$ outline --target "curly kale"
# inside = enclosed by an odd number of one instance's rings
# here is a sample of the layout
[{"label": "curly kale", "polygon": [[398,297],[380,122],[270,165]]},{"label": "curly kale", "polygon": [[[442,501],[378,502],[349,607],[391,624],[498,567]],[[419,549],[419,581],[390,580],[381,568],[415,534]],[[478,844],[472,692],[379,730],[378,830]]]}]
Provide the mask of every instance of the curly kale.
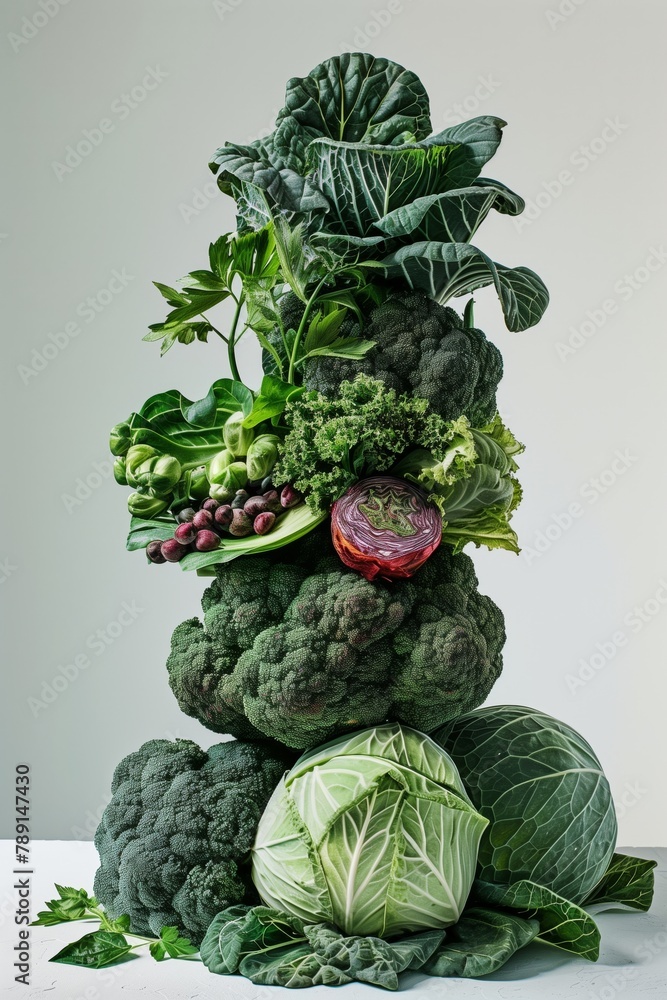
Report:
[{"label": "curly kale", "polygon": [[238,903],[257,901],[247,861],[261,814],[281,775],[294,760],[281,748],[265,743],[259,746],[231,741],[202,750],[189,740],[160,740],[151,740],[117,764],[112,783],[112,801],[107,805],[94,839],[101,861],[94,880],[94,893],[112,917],[127,913],[135,933],[158,934],[164,925],[176,925],[195,945],[200,941],[213,917],[222,909]]},{"label": "curly kale", "polygon": [[[464,327],[462,319],[453,309],[441,306],[421,291],[405,291],[392,294],[371,312],[363,330],[363,338],[375,342],[375,346],[361,359],[319,357],[306,361],[304,369],[304,385],[331,398],[338,393],[341,383],[352,378],[360,372],[378,379],[397,391],[426,399],[435,413],[449,421],[465,414],[473,426],[482,426],[492,419],[496,410],[496,392],[503,372],[502,355],[480,330]],[[293,302],[290,307],[291,313],[299,314]]]},{"label": "curly kale", "polygon": [[313,511],[325,510],[361,477],[388,471],[409,448],[429,451],[439,461],[447,460],[448,482],[468,473],[475,459],[474,443],[466,417],[450,423],[431,411],[427,399],[401,395],[380,380],[361,374],[351,382],[342,382],[338,395],[331,399],[315,391],[304,393],[285,407],[284,420],[289,430],[282,444],[280,457],[272,473],[272,480],[278,485],[289,482],[304,494],[306,501]]},{"label": "curly kale", "polygon": [[[411,579],[390,584],[367,581],[333,556],[326,531],[311,534],[310,565],[306,568],[297,542],[278,557],[247,557],[224,566],[203,598],[204,621],[195,618],[182,623],[174,632],[168,666],[171,686],[182,710],[215,731],[252,738],[274,738],[296,749],[311,747],[349,729],[395,720],[426,732],[484,702],[502,667],[501,652],[505,637],[503,616],[494,603],[477,592],[473,564],[465,554],[453,556],[442,546]],[[311,556],[319,548],[319,559]]]}]

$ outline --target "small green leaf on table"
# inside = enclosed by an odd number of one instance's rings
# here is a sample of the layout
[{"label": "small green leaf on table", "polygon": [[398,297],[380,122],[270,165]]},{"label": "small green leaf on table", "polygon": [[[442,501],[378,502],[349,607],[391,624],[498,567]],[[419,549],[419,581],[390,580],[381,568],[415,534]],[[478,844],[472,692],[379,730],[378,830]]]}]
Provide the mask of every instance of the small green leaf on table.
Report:
[{"label": "small green leaf on table", "polygon": [[98,969],[110,965],[127,956],[133,949],[121,933],[99,930],[83,936],[82,938],[69,944],[49,960],[53,962]]},{"label": "small green leaf on table", "polygon": [[188,939],[180,936],[177,926],[165,926],[161,930],[159,939],[151,943],[149,948],[151,956],[158,961],[161,961],[167,957],[174,958],[196,954],[198,950]]}]

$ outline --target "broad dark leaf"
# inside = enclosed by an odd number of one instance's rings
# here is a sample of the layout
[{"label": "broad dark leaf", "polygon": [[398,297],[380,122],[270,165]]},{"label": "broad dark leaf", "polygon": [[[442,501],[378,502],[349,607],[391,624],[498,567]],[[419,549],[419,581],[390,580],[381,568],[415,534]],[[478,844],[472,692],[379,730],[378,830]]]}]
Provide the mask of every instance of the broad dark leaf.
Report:
[{"label": "broad dark leaf", "polygon": [[502,966],[515,953],[535,938],[539,931],[539,922],[535,919],[529,919],[505,912],[477,907],[466,909],[456,925],[447,929],[444,942],[422,966],[422,971],[434,976],[472,978],[490,974]]},{"label": "broad dark leaf", "polygon": [[650,908],[654,891],[654,870],[657,865],[656,861],[618,854],[614,854],[606,873],[585,899],[582,905],[586,907],[592,907],[596,910],[618,907],[646,911]]}]

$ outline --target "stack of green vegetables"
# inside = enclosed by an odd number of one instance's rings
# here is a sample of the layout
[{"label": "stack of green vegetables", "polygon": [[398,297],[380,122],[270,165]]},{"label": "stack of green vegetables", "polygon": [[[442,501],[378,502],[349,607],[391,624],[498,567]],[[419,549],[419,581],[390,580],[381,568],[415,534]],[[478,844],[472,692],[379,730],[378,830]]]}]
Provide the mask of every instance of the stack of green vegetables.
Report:
[{"label": "stack of green vegetables", "polygon": [[[649,909],[655,864],[615,853],[616,819],[609,784],[591,746],[568,725],[520,705],[481,708],[502,668],[504,617],[492,600],[480,594],[466,544],[519,551],[511,518],[521,498],[517,459],[523,449],[496,410],[502,355],[475,324],[470,296],[461,315],[444,303],[489,284],[496,289],[508,329],[522,331],[538,322],[549,300],[542,280],[528,268],[499,265],[470,242],[490,209],[516,216],[525,203],[502,183],[479,175],[501,140],[504,121],[486,115],[431,135],[428,97],[416,75],[385,59],[357,53],[336,56],[290,82],[272,135],[247,145],[225,142],[210,162],[222,191],[236,199],[238,230],[211,243],[208,264],[174,285],[156,284],[170,311],[146,336],[163,350],[217,338],[225,344],[229,372],[194,403],[175,390],[157,394],[111,431],[116,481],[131,488],[128,549],[145,549],[150,564],[172,562],[214,578],[202,597],[203,620],[192,618],[174,629],[168,679],[182,710],[231,740],[202,750],[189,740],[152,740],[120,762],[95,840],[101,857],[92,895],[63,886],[36,923],[97,920],[101,925],[52,959],[99,968],[132,954],[137,936],[155,958],[200,958],[212,973],[244,975],[255,983],[295,987],[360,981],[396,990],[402,972],[471,977],[492,973],[528,943],[542,941],[594,962],[601,939],[590,910],[607,906]],[[235,348],[248,330],[257,338],[264,376],[254,389],[242,381]],[[224,333],[211,311],[229,299],[233,305],[231,327]]]}]

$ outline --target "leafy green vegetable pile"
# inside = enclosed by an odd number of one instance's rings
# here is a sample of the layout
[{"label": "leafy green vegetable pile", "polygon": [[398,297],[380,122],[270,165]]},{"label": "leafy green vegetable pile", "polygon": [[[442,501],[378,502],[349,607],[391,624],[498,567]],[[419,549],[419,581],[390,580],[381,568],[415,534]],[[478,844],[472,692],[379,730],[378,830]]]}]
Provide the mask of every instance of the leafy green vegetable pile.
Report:
[{"label": "leafy green vegetable pile", "polygon": [[[258,984],[298,987],[363,982],[397,990],[401,973],[472,977],[490,974],[531,941],[541,941],[594,962],[601,937],[589,910],[609,906],[647,910],[652,899],[654,863],[614,853],[617,830],[610,786],[590,745],[566,724],[517,705],[481,708],[502,668],[504,617],[492,600],[480,594],[466,544],[519,551],[511,518],[521,498],[516,457],[524,450],[497,412],[497,388],[503,372],[501,353],[475,324],[471,297],[460,315],[444,303],[489,284],[496,288],[508,329],[520,331],[540,321],[549,293],[533,270],[497,264],[470,242],[490,209],[516,216],[524,201],[501,183],[479,175],[500,143],[504,121],[485,115],[432,135],[428,98],[417,76],[388,60],[355,52],[341,55],[288,82],[285,102],[270,136],[247,145],[226,142],[210,162],[222,191],[236,199],[238,230],[211,243],[207,264],[174,285],[155,283],[170,311],[145,337],[162,347],[222,340],[229,370],[196,402],[173,390],[156,394],[110,432],[116,480],[131,488],[128,550],[144,549],[150,563],[176,562],[214,580],[202,597],[203,621],[193,617],[175,628],[167,668],[181,710],[232,740],[202,750],[188,740],[152,740],[119,763],[95,842],[101,857],[93,895],[62,885],[37,924],[93,919],[99,927],[61,950],[52,960],[97,968],[127,959],[146,943],[154,959],[198,957],[215,974],[240,974]],[[235,348],[249,329],[256,336],[263,377],[254,389],[241,379]],[[212,312],[225,301],[234,307],[226,333]]]}]

